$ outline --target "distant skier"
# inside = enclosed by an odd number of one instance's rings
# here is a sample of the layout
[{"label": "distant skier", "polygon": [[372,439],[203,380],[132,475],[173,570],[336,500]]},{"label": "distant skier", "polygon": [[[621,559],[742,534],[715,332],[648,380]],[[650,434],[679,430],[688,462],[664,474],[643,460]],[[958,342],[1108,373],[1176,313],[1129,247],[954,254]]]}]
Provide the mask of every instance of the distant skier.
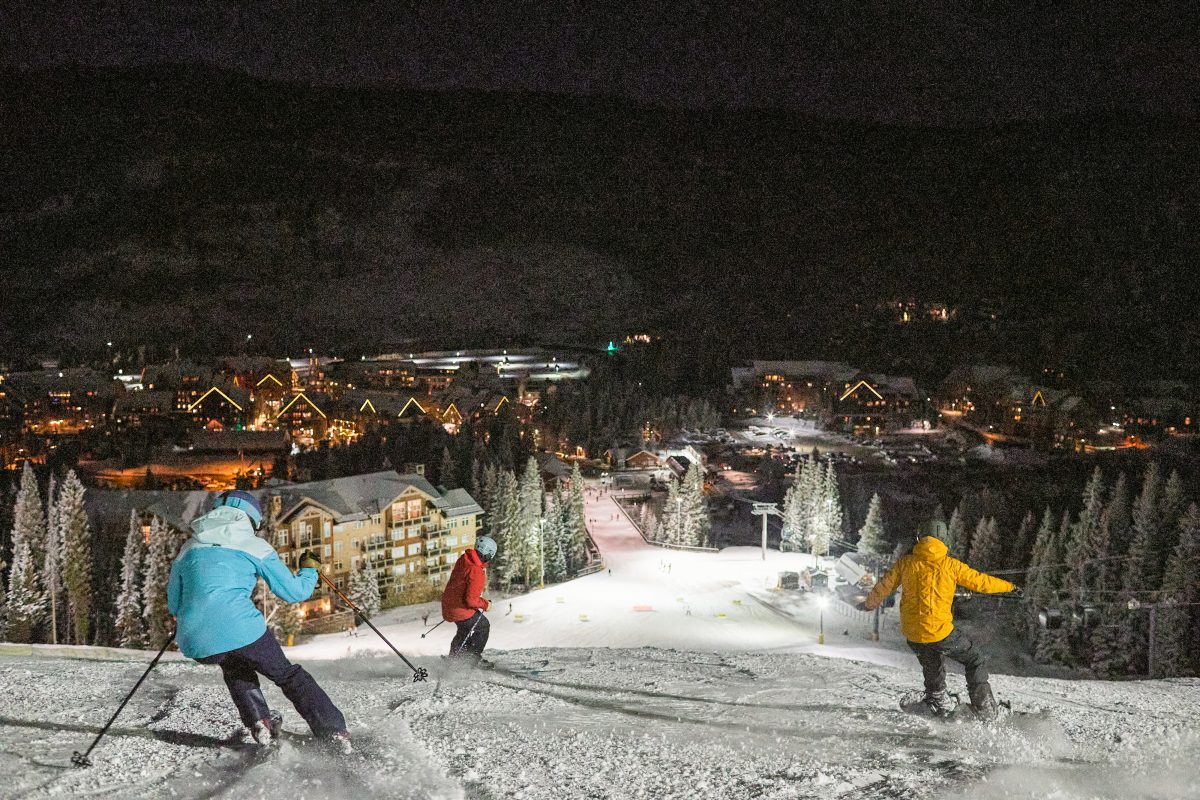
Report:
[{"label": "distant skier", "polygon": [[442,596],[442,610],[444,620],[455,623],[458,629],[451,643],[449,656],[453,659],[461,658],[481,668],[491,668],[495,665],[481,656],[489,638],[490,624],[484,613],[489,609],[490,602],[481,596],[486,586],[485,565],[496,555],[497,543],[489,537],[482,536],[477,539],[473,548],[463,553],[454,565]]},{"label": "distant skier", "polygon": [[344,751],[350,750],[350,737],[344,717],[313,678],[301,666],[290,663],[251,598],[258,577],[263,578],[270,590],[286,603],[298,603],[310,597],[317,582],[320,562],[309,550],[300,555],[300,573],[293,575],[268,542],[254,534],[261,527],[262,513],[258,501],[245,491],[227,491],[218,496],[213,510],[192,522],[192,535],[172,564],[168,588],[168,609],[177,619],[176,641],[184,655],[201,663],[219,665],[241,720],[260,744],[268,744],[278,734],[282,716],[270,709],[259,685],[258,672],[274,682],[300,713],[316,737],[334,741]]},{"label": "distant skier", "polygon": [[991,689],[983,655],[965,634],[953,626],[952,603],[957,585],[978,593],[1004,593],[1016,590],[1015,584],[979,572],[949,556],[947,546],[935,537],[925,536],[918,541],[910,554],[902,556],[875,586],[859,607],[863,610],[875,610],[899,585],[903,589],[900,604],[900,627],[923,670],[925,687],[924,702],[934,714],[944,715],[952,711],[947,694],[943,657],[948,657],[964,665],[971,706],[978,715],[987,718],[995,717],[997,707]]}]

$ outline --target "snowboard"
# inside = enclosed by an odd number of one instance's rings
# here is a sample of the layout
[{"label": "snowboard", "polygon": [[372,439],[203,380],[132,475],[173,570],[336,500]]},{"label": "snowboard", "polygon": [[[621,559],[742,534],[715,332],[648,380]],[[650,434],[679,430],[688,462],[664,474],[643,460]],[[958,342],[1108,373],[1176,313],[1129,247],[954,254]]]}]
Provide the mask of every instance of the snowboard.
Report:
[{"label": "snowboard", "polygon": [[958,722],[973,721],[987,723],[993,723],[1025,712],[1014,712],[1009,701],[999,701],[995,717],[989,717],[979,715],[970,703],[961,701],[959,695],[951,693],[952,706],[946,714],[936,714],[923,700],[924,692],[910,692],[901,696],[899,704],[902,711],[918,716],[948,722]]}]

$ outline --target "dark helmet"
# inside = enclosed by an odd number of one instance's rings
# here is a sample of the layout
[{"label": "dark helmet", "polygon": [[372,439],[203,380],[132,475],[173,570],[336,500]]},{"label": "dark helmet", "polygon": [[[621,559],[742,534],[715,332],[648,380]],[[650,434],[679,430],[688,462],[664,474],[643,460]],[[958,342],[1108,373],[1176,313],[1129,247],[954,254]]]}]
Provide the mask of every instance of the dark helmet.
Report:
[{"label": "dark helmet", "polygon": [[218,495],[213,508],[230,507],[238,509],[247,514],[256,530],[262,525],[262,511],[258,500],[248,492],[241,490],[229,490]]}]

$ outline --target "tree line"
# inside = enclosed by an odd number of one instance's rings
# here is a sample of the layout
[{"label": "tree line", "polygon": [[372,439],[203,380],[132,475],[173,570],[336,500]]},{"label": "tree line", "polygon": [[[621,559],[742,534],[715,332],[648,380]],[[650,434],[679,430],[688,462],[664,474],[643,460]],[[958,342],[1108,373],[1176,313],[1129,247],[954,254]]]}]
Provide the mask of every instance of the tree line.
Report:
[{"label": "tree line", "polygon": [[545,491],[536,459],[530,456],[519,479],[513,470],[487,465],[482,480],[487,535],[496,540],[498,549],[489,571],[493,585],[508,589],[519,585],[528,590],[540,583],[560,582],[576,575],[590,562],[584,506],[584,483],[578,464],[573,465],[570,486],[565,494],[557,484],[550,492]]}]

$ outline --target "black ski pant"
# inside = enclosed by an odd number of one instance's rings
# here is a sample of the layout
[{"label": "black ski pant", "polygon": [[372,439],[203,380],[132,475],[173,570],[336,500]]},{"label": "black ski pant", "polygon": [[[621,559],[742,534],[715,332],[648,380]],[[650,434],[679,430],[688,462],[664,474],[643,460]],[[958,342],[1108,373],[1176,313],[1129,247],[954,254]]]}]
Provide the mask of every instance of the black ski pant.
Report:
[{"label": "black ski pant", "polygon": [[259,672],[276,684],[308,724],[315,736],[326,736],[347,730],[343,715],[309,673],[300,666],[290,663],[273,635],[268,630],[256,641],[237,649],[196,659],[199,663],[214,664],[221,666],[224,679],[243,724],[252,729],[257,721],[268,719],[270,710],[260,687],[258,677]]},{"label": "black ski pant", "polygon": [[925,643],[907,642],[916,655],[924,674],[925,691],[930,694],[946,691],[946,681],[944,658],[949,658],[963,665],[965,669],[968,691],[972,704],[983,705],[986,697],[990,695],[989,675],[982,652],[974,646],[969,637],[955,628],[947,637],[937,642]]},{"label": "black ski pant", "polygon": [[490,623],[482,611],[477,611],[474,616],[466,620],[456,622],[457,630],[450,647],[450,658],[468,657],[478,661],[481,657],[488,640],[490,631]]}]

